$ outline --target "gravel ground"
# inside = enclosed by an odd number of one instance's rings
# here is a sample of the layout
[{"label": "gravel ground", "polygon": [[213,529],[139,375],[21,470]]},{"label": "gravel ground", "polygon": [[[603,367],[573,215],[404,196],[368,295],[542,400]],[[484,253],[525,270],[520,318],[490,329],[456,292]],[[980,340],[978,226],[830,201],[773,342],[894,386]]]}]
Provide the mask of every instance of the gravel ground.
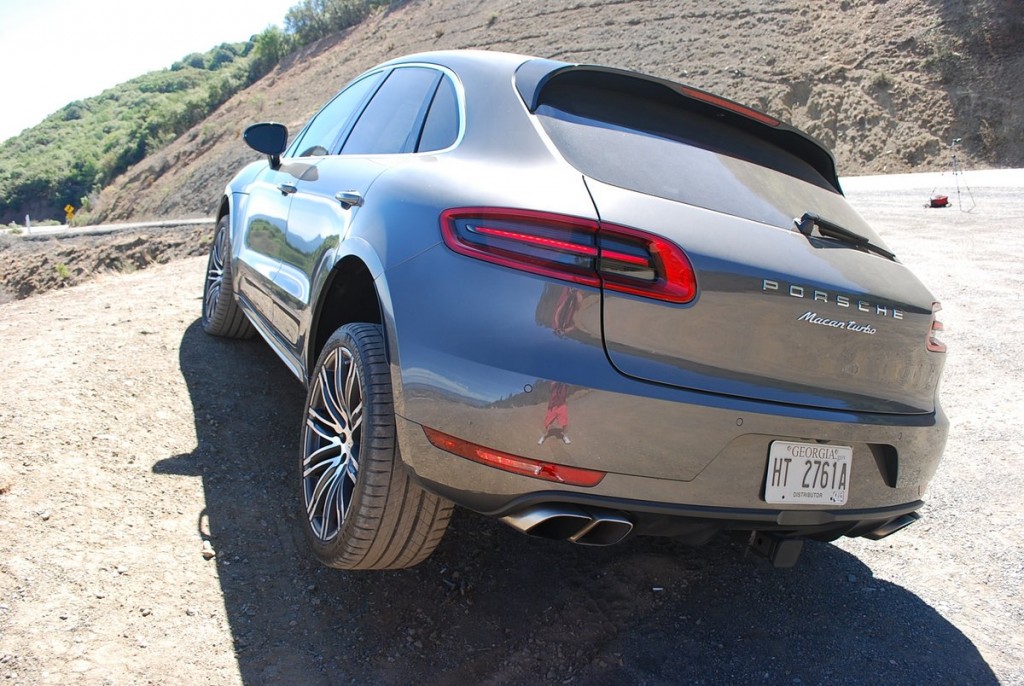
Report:
[{"label": "gravel ground", "polygon": [[0,305],[0,577],[0,676],[10,684],[517,683],[1024,684],[1024,561],[1021,493],[1024,489],[1024,373],[1015,341],[1024,286],[1024,183],[968,175],[974,210],[923,208],[934,188],[956,197],[952,177],[846,181],[850,198],[943,302],[948,358],[942,401],[953,422],[946,456],[929,493],[923,521],[882,542],[808,543],[797,568],[777,571],[728,538],[694,550],[668,540],[636,539],[614,548],[592,549],[527,538],[494,522],[460,510],[436,555],[415,569],[388,573],[343,573],[319,567],[306,552],[297,524],[293,479],[303,391],[261,341],[229,342],[205,337],[197,324],[204,259],[187,258]]}]

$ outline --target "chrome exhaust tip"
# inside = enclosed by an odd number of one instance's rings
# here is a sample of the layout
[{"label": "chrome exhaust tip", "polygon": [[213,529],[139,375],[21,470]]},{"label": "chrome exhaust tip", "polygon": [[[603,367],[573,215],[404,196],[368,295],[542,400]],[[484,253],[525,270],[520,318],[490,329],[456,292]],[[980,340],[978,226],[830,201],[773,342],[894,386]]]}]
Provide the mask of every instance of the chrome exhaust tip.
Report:
[{"label": "chrome exhaust tip", "polygon": [[533,536],[558,540],[565,540],[583,545],[605,546],[620,542],[633,530],[633,523],[623,515],[612,512],[587,510],[569,505],[541,505],[503,517],[501,521],[521,532]]},{"label": "chrome exhaust tip", "polygon": [[568,539],[577,544],[599,546],[612,545],[620,542],[626,538],[633,528],[632,522],[623,516],[613,513],[606,513],[601,512],[593,514],[594,519],[585,527]]},{"label": "chrome exhaust tip", "polygon": [[549,506],[545,505],[535,507],[510,515],[501,518],[502,522],[525,534],[544,538],[564,540],[569,538],[591,523],[592,518],[581,509],[570,506]]}]

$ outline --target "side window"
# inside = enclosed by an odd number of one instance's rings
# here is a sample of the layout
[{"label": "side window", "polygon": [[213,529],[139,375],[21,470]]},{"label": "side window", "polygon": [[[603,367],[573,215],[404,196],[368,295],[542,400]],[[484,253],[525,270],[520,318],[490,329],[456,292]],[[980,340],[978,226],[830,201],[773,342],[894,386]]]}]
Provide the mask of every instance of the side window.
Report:
[{"label": "side window", "polygon": [[380,72],[367,76],[352,84],[338,95],[315,115],[301,136],[301,140],[292,149],[300,152],[294,155],[298,157],[317,156],[337,153],[336,140],[350,122],[358,113],[358,109],[367,97],[380,82],[385,73]]},{"label": "side window", "polygon": [[417,149],[418,153],[444,149],[452,145],[457,137],[460,125],[458,100],[452,80],[446,76],[441,80],[433,99],[424,126]]},{"label": "side window", "polygon": [[435,70],[421,67],[395,68],[383,84],[363,112],[342,148],[342,154],[380,154],[410,152],[415,149],[420,126],[441,73]]}]

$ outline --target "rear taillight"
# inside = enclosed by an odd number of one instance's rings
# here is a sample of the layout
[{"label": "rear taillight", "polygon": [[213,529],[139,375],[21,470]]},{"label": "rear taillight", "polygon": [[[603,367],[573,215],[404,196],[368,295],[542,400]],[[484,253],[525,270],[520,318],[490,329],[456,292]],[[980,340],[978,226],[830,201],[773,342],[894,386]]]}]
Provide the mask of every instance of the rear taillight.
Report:
[{"label": "rear taillight", "polygon": [[930,328],[927,339],[927,349],[930,351],[944,353],[947,349],[945,344],[935,336],[944,329],[943,324],[937,319],[936,315],[942,308],[940,302],[934,302],[932,306],[932,311]]},{"label": "rear taillight", "polygon": [[580,218],[525,210],[485,208],[461,208],[444,211],[441,216],[441,230],[446,245],[458,253],[504,266],[562,280],[675,303],[687,303],[695,297],[697,288],[693,270],[687,257],[677,245],[661,237],[646,232]]}]

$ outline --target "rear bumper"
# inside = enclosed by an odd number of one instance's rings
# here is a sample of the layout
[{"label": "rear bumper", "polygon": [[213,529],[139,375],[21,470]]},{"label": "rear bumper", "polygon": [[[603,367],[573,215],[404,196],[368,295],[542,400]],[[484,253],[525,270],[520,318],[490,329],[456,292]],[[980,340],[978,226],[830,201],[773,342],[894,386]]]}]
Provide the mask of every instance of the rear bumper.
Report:
[{"label": "rear bumper", "polygon": [[[949,425],[941,410],[926,414],[881,414],[801,407],[670,387],[623,376],[610,365],[601,340],[600,293],[513,272],[449,253],[441,245],[388,271],[392,310],[386,313],[401,456],[415,478],[427,488],[471,510],[502,517],[544,503],[576,504],[628,513],[639,533],[669,532],[680,521],[724,528],[859,534],[870,527],[916,510],[939,464]],[[781,509],[763,501],[770,444],[775,440],[834,443],[853,447],[849,499],[843,507],[796,505]],[[590,488],[568,486],[504,472],[439,450],[426,439],[423,426],[493,449],[535,460],[605,472],[604,480]],[[574,303],[571,327],[564,326],[557,314],[564,302]],[[458,274],[458,278],[436,279],[438,274]]]},{"label": "rear bumper", "polygon": [[[922,507],[922,497],[941,455],[941,441],[936,452],[914,455],[907,452],[908,440],[904,435],[902,455],[882,455],[870,444],[847,441],[854,446],[850,500],[844,507],[824,508],[802,504],[783,508],[766,503],[763,498],[769,443],[779,436],[743,434],[731,440],[702,472],[689,481],[611,472],[594,488],[561,485],[513,474],[473,462],[435,448],[426,438],[419,423],[400,418],[397,423],[402,457],[418,481],[429,490],[470,509],[494,517],[516,517],[541,507],[570,505],[594,512],[616,513],[629,519],[636,534],[677,536],[699,544],[721,530],[765,531],[830,540],[843,536],[868,536]],[[538,458],[567,464],[570,450],[580,442],[574,436],[569,447],[559,441],[551,452]],[[938,425],[920,433],[945,438],[944,417]],[[820,423],[817,428],[823,433],[836,432],[835,426]],[[519,426],[519,431],[532,431],[531,425]],[[600,455],[591,455],[593,464],[600,462]],[[505,423],[503,428],[516,430],[517,426]],[[915,434],[903,426],[903,433]]]}]

